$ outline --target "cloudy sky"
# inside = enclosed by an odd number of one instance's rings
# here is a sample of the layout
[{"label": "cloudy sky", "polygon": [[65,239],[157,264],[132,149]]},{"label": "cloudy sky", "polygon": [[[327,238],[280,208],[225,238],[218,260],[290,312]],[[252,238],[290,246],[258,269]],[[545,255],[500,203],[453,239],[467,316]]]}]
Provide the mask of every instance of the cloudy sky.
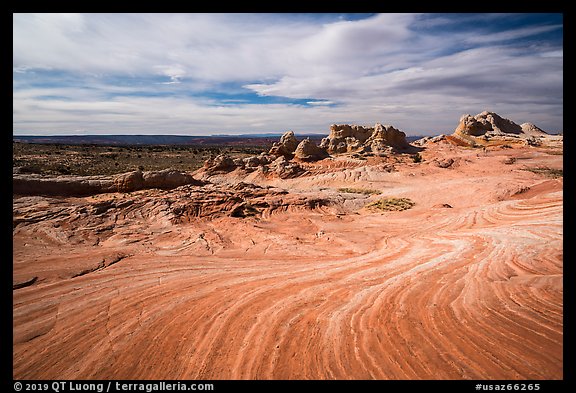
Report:
[{"label": "cloudy sky", "polygon": [[557,14],[13,14],[13,135],[120,134],[158,134],[195,135],[296,132],[327,133],[331,123],[372,125],[377,122],[394,125],[409,135],[432,135],[454,131],[461,114],[490,110],[518,123],[531,122],[548,131],[562,131],[563,109],[563,15]]}]

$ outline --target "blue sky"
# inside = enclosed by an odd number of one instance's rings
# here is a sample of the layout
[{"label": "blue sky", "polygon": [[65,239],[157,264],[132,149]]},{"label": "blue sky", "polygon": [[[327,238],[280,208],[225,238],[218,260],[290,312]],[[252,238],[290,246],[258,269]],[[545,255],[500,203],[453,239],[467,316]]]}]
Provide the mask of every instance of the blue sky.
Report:
[{"label": "blue sky", "polygon": [[562,131],[563,111],[563,15],[557,14],[13,14],[13,135],[151,134],[198,135],[283,132],[290,129],[298,133],[328,133],[330,124],[339,123],[372,125],[376,122],[393,125],[411,135],[433,135],[452,132],[462,114],[493,111],[518,123],[531,122],[548,131]]}]

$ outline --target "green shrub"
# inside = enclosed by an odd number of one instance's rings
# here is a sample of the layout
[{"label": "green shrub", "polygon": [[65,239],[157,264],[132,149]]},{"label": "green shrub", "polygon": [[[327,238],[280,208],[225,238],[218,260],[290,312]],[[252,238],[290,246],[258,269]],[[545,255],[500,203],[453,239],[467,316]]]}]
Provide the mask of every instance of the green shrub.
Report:
[{"label": "green shrub", "polygon": [[522,169],[529,171],[530,171],[534,173],[543,175],[548,177],[555,178],[563,177],[563,169],[554,169],[546,167],[529,167],[525,168]]},{"label": "green shrub", "polygon": [[338,191],[344,193],[354,193],[368,195],[376,195],[381,193],[380,191],[371,189],[353,188],[339,188]]},{"label": "green shrub", "polygon": [[366,205],[367,208],[372,209],[384,211],[401,211],[406,210],[412,208],[416,203],[407,198],[401,198],[387,197],[373,202]]},{"label": "green shrub", "polygon": [[421,157],[420,153],[416,153],[416,154],[411,155],[411,157],[414,163],[418,163],[422,161],[422,155]]}]

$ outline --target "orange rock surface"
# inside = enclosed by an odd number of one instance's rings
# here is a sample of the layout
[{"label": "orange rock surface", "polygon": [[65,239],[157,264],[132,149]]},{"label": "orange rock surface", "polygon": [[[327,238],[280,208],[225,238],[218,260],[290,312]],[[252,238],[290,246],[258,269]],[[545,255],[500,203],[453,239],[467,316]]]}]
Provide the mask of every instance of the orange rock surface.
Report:
[{"label": "orange rock surface", "polygon": [[[420,164],[405,160],[389,172],[379,163],[338,159],[306,164],[306,174],[290,179],[236,171],[211,178],[216,185],[185,186],[171,190],[146,190],[79,197],[14,196],[13,378],[19,379],[563,379],[563,180],[524,170],[533,167],[562,168],[562,155],[551,153],[549,148],[471,149],[440,143],[426,146]],[[384,197],[410,198],[416,206],[406,211],[377,212],[363,208],[368,202]],[[377,190],[380,196],[340,192],[343,187]],[[454,162],[447,168],[438,167],[435,162],[450,159]],[[260,185],[261,189],[234,185],[241,181]]]}]

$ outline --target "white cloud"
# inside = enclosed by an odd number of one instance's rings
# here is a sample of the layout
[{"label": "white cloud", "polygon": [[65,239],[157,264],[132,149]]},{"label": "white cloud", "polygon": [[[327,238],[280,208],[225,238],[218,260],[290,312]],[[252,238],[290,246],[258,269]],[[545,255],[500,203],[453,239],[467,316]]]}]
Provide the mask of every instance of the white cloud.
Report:
[{"label": "white cloud", "polygon": [[335,102],[331,101],[307,101],[308,106],[309,105],[318,106],[326,106],[335,104]]},{"label": "white cloud", "polygon": [[[39,132],[66,133],[81,128],[87,132],[194,133],[281,131],[287,129],[318,132],[327,131],[331,123],[356,122],[361,124],[388,123],[414,134],[447,132],[454,128],[461,113],[491,109],[506,117],[524,116],[517,121],[530,121],[544,128],[560,129],[562,122],[563,49],[557,45],[533,44],[528,48],[501,43],[561,29],[558,24],[519,27],[481,35],[463,28],[458,34],[441,32],[453,20],[448,16],[425,18],[416,14],[383,14],[357,20],[340,20],[337,15],[318,17],[277,14],[65,14],[15,14],[13,18],[14,133]],[[205,98],[206,92],[242,93],[240,86],[259,95],[308,100],[306,105],[248,103],[248,97]],[[488,15],[483,19],[493,22],[505,19],[500,15]],[[425,28],[439,28],[431,35],[421,29]]]},{"label": "white cloud", "polygon": [[501,32],[489,34],[480,35],[476,35],[468,38],[467,41],[473,43],[481,43],[498,42],[517,39],[551,31],[556,30],[562,28],[562,25],[556,25],[539,26],[522,28]]}]

